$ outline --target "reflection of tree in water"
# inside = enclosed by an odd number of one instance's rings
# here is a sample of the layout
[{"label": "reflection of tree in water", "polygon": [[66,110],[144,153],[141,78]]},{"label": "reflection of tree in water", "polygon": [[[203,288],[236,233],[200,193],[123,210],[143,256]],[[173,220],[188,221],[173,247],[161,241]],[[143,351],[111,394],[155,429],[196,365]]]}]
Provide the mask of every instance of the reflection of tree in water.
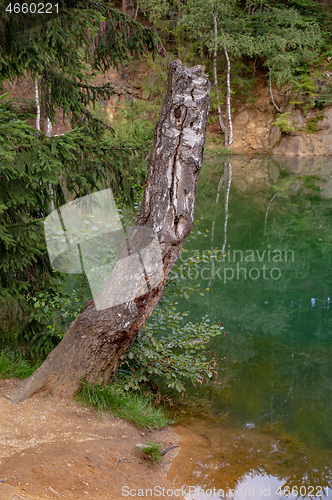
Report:
[{"label": "reflection of tree in water", "polygon": [[[225,208],[224,231],[224,240],[221,252],[224,256],[227,240],[228,211],[229,199],[232,175],[232,166],[230,162],[225,162],[224,167],[224,172],[221,176],[218,185],[216,199],[216,204],[212,226],[211,233],[211,252],[213,255],[214,248],[213,244],[214,240],[215,225],[217,213],[217,208],[219,200],[220,192],[222,184],[225,179]],[[211,275],[208,286],[210,287],[213,279],[213,275],[211,272]]]},{"label": "reflection of tree in water", "polygon": [[[293,454],[290,449],[268,466],[263,459],[257,462],[256,472],[274,473],[284,481],[326,485],[331,483],[331,458],[327,450],[332,450],[332,368],[331,364],[332,346],[332,305],[331,274],[332,236],[331,225],[332,207],[331,200],[322,198],[310,176],[290,175],[283,172],[272,185],[274,193],[265,195],[266,203],[260,205],[255,199],[263,196],[242,195],[232,188],[232,202],[228,209],[227,241],[231,246],[225,250],[242,249],[244,253],[249,248],[262,252],[268,248],[294,250],[295,259],[276,263],[282,272],[279,280],[246,280],[242,277],[223,283],[217,276],[205,297],[191,297],[190,303],[193,319],[200,309],[208,310],[210,318],[223,321],[226,334],[210,346],[222,358],[219,385],[205,389],[218,410],[229,410],[239,423],[253,422],[257,429],[280,421],[286,433],[297,437],[308,446],[308,450]],[[215,212],[210,212],[209,201],[205,199],[205,205],[198,203],[202,210],[196,214],[204,220],[199,229],[210,228],[209,213],[213,223],[212,248],[222,248],[225,236],[223,229],[224,215],[216,205]],[[239,262],[248,271],[253,264],[257,268],[262,263]],[[217,202],[226,202],[226,194],[221,192]],[[252,451],[242,458],[252,464]],[[220,266],[235,266],[235,262],[220,262]],[[244,475],[251,469],[245,466]],[[315,447],[319,452],[309,451]],[[200,248],[196,240],[195,249]]]},{"label": "reflection of tree in water", "polygon": [[264,235],[265,237],[267,226],[267,220],[269,211],[272,203],[275,198],[276,198],[277,194],[274,194],[270,201],[268,206],[267,209],[265,217],[264,230]]}]

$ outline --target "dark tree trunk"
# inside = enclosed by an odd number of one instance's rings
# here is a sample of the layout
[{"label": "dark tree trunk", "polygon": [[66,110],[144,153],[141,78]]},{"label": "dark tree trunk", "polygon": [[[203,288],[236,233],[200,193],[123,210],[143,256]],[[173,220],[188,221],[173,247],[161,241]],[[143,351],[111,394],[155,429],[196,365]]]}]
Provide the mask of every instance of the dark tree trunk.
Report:
[{"label": "dark tree trunk", "polygon": [[146,294],[129,302],[106,309],[97,312],[93,302],[87,305],[81,314],[70,326],[61,342],[50,354],[40,368],[29,377],[18,384],[7,396],[17,404],[42,389],[56,395],[70,396],[79,389],[83,378],[92,383],[104,384],[112,382],[118,368],[121,356],[128,350],[142,327],[148,319],[163,294],[170,273],[178,257],[185,239],[190,232],[194,222],[194,209],[197,183],[202,161],[209,104],[210,83],[202,67],[184,68],[179,60],[170,64],[168,82],[168,91],[162,106],[159,120],[155,130],[144,195],[135,226],[151,228],[158,237],[161,249],[163,268],[163,276],[161,282]]}]

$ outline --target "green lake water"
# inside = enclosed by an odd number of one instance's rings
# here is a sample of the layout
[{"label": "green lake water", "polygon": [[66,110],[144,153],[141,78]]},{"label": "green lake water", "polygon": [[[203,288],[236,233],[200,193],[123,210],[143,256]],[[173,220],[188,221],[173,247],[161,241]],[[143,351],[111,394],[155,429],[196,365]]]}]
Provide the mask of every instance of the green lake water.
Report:
[{"label": "green lake water", "polygon": [[[197,239],[191,238],[186,242],[182,260],[192,254],[215,250],[215,256],[201,269],[192,270],[192,283],[199,283],[200,292],[192,294],[181,306],[189,311],[190,321],[198,321],[206,314],[213,320],[223,322],[225,335],[215,338],[210,347],[219,359],[219,376],[202,394],[212,400],[216,412],[229,412],[231,433],[228,437],[216,425],[204,431],[213,444],[209,458],[197,460],[194,467],[197,487],[223,489],[225,494],[187,493],[187,500],[252,497],[286,498],[289,488],[291,498],[332,496],[332,434],[332,158],[287,158],[219,157],[204,164],[199,181],[195,214]],[[227,439],[237,444],[233,456],[221,449]],[[246,489],[255,488],[255,496],[245,494]],[[228,470],[232,461],[232,475]]]}]

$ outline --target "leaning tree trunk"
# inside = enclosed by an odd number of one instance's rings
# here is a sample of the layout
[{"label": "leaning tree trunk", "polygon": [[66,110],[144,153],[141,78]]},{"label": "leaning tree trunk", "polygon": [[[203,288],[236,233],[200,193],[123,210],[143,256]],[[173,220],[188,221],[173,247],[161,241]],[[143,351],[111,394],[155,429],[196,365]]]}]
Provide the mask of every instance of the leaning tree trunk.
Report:
[{"label": "leaning tree trunk", "polygon": [[163,270],[161,282],[144,295],[129,302],[99,311],[95,307],[94,302],[88,303],[82,313],[73,321],[59,345],[52,351],[42,365],[28,378],[19,383],[7,396],[17,404],[42,389],[61,396],[70,396],[79,389],[83,378],[92,384],[110,383],[114,379],[121,357],[128,349],[160,300],[172,269],[178,257],[185,239],[193,227],[196,188],[202,160],[209,103],[210,84],[203,67],[185,68],[179,60],[170,64],[167,93],[161,109],[160,117],[155,130],[143,200],[135,223],[136,227],[151,228],[158,237],[161,249]]}]

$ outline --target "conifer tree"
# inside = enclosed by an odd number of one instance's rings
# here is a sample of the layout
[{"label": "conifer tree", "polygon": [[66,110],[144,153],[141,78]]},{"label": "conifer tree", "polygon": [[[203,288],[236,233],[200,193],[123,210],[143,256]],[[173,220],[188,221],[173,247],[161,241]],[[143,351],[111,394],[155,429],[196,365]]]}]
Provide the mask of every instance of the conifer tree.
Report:
[{"label": "conifer tree", "polygon": [[[0,100],[0,305],[2,312],[1,336],[16,342],[31,352],[38,343],[48,322],[47,312],[36,311],[29,300],[43,290],[51,294],[58,288],[58,277],[50,268],[46,249],[42,222],[53,206],[57,207],[65,202],[59,178],[75,197],[103,187],[111,187],[119,200],[126,201],[132,196],[133,184],[139,179],[140,171],[133,172],[128,158],[137,152],[138,146],[113,140],[111,127],[98,119],[91,113],[91,106],[100,99],[108,98],[112,91],[111,83],[99,88],[91,84],[91,79],[96,73],[118,65],[132,57],[136,57],[148,51],[163,50],[153,30],[145,28],[105,2],[58,0],[58,11],[49,16],[23,14],[23,2],[15,2],[21,9],[20,13],[9,12],[7,1],[0,0],[0,83],[7,79],[30,77],[37,83],[38,97],[49,123],[54,121],[56,108],[62,109],[63,116],[70,119],[73,130],[59,137],[47,138],[39,129],[28,125],[26,116],[10,102],[10,96],[3,96]],[[8,316],[16,318],[15,324],[18,329],[11,331]],[[31,6],[34,2],[28,1],[24,5]]]},{"label": "conifer tree", "polygon": [[[148,51],[164,50],[154,31],[141,25],[111,6],[108,2],[98,2],[85,0],[77,4],[71,0],[59,0],[58,14],[54,12],[50,20],[46,15],[15,13],[8,12],[8,1],[0,0],[0,80],[28,76],[39,79],[41,92],[40,100],[43,104],[46,117],[54,121],[56,107],[61,108],[65,117],[69,117],[73,125],[87,123],[94,128],[100,125],[96,122],[87,108],[88,104],[109,96],[112,92],[112,85],[108,84],[102,87],[93,86],[89,83],[96,71],[105,71],[112,67],[116,67],[133,56],[138,57]],[[25,5],[35,4],[30,0]]]},{"label": "conifer tree", "polygon": [[272,90],[272,79],[278,84],[294,83],[296,72],[300,70],[304,62],[307,64],[313,61],[317,55],[323,41],[323,37],[319,26],[315,21],[307,20],[296,10],[292,8],[289,9],[264,5],[262,9],[257,10],[251,17],[253,32],[255,39],[255,51],[258,56],[261,57],[268,69],[269,84],[272,103],[279,112],[281,111],[275,101]]}]

